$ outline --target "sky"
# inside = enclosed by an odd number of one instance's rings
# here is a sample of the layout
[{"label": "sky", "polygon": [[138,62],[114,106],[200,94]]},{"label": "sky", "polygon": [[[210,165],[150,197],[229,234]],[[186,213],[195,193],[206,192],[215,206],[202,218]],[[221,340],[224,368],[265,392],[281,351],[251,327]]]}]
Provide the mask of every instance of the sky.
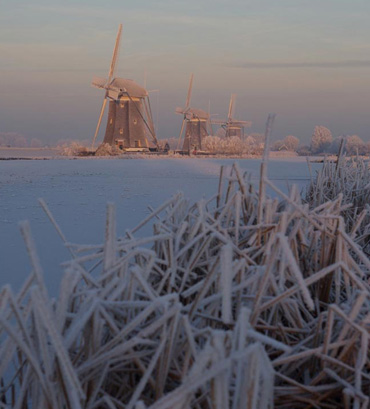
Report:
[{"label": "sky", "polygon": [[[208,110],[218,119],[226,118],[231,92],[237,94],[235,118],[253,121],[249,132],[263,132],[268,113],[275,112],[277,116],[272,139],[280,139],[289,134],[295,135],[304,143],[308,143],[316,124],[328,127],[334,135],[357,134],[366,141],[370,140],[370,116],[368,112],[370,99],[370,2],[366,0],[158,0],[71,0],[0,0],[0,132],[14,132],[52,144],[63,139],[92,140],[103,98],[103,91],[90,86],[93,76],[107,77],[119,22],[124,25],[116,76],[132,79],[143,85],[146,78],[158,136],[162,138],[178,137],[182,116],[175,114],[175,107],[184,106],[190,74],[195,73],[191,106]],[[102,140],[105,126],[104,122],[98,138]]]}]

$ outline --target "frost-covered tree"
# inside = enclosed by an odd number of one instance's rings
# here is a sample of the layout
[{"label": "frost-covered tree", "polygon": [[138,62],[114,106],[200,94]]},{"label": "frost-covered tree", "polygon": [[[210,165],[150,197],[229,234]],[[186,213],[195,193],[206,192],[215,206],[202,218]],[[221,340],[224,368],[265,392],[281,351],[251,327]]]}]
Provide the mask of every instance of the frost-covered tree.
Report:
[{"label": "frost-covered tree", "polygon": [[217,137],[222,138],[226,136],[226,130],[223,128],[221,127],[217,130],[216,135]]},{"label": "frost-covered tree", "polygon": [[330,130],[327,128],[323,126],[317,126],[314,128],[314,132],[312,136],[311,145],[311,152],[314,153],[319,153],[328,151],[329,148],[333,140],[333,138]]},{"label": "frost-covered tree", "polygon": [[359,136],[355,135],[351,135],[346,137],[346,152],[350,155],[354,155],[358,153],[361,154],[365,153],[364,151],[365,145],[363,141]]},{"label": "frost-covered tree", "polygon": [[170,146],[170,149],[173,150],[177,149],[179,142],[178,136],[177,138],[175,137],[173,137],[171,138],[166,139],[166,140]]},{"label": "frost-covered tree", "polygon": [[301,156],[310,156],[311,152],[311,150],[309,146],[300,146],[297,150],[298,155]]},{"label": "frost-covered tree", "polygon": [[257,133],[253,133],[248,136],[252,137],[256,144],[259,144],[264,146],[265,140],[265,135],[263,134]]},{"label": "frost-covered tree", "polygon": [[280,151],[284,149],[286,149],[286,147],[284,145],[284,141],[282,140],[278,140],[276,141],[272,144],[271,149],[273,151]]},{"label": "frost-covered tree", "polygon": [[248,153],[245,145],[241,138],[235,136],[228,138],[221,138],[218,136],[208,136],[203,139],[202,144],[203,149],[210,152],[214,153],[225,154],[239,154]]},{"label": "frost-covered tree", "polygon": [[367,141],[364,145],[364,150],[366,155],[370,155],[370,140],[368,143]]},{"label": "frost-covered tree", "polygon": [[339,137],[335,137],[332,142],[328,151],[333,154],[338,154],[342,140],[346,138],[343,136],[337,136]]},{"label": "frost-covered tree", "polygon": [[64,148],[70,146],[74,146],[76,145],[83,146],[87,147],[91,145],[91,140],[87,139],[80,140],[68,139],[60,139],[55,143],[55,147],[60,148]]},{"label": "frost-covered tree", "polygon": [[27,145],[27,139],[21,134],[14,132],[0,132],[0,146],[19,147],[26,147]]},{"label": "frost-covered tree", "polygon": [[244,138],[244,143],[248,146],[252,146],[256,144],[256,140],[250,135],[247,135],[245,139]]},{"label": "frost-covered tree", "polygon": [[284,150],[289,151],[296,151],[298,147],[299,143],[299,139],[296,137],[292,135],[287,135],[283,140],[279,140],[277,141],[273,144],[271,149],[274,151],[280,151]]},{"label": "frost-covered tree", "polygon": [[296,137],[292,135],[287,135],[284,139],[284,143],[287,148],[287,150],[292,151],[296,151],[299,145],[299,139]]},{"label": "frost-covered tree", "polygon": [[203,149],[209,152],[221,154],[240,155],[258,155],[262,153],[263,149],[263,143],[261,150],[260,145],[261,145],[260,141],[256,141],[253,137],[249,135],[243,141],[239,136],[235,136],[228,138],[224,138],[217,136],[207,136],[203,139],[202,144]]}]

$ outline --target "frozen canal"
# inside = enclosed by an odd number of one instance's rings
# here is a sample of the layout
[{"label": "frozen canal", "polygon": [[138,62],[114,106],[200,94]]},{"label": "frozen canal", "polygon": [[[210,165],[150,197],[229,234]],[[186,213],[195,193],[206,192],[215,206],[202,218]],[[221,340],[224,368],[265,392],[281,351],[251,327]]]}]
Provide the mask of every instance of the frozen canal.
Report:
[{"label": "frozen canal", "polygon": [[[69,255],[56,232],[38,203],[38,198],[44,199],[70,242],[91,244],[102,242],[104,236],[105,218],[105,207],[107,202],[115,202],[117,210],[117,234],[122,235],[127,228],[132,228],[148,214],[147,206],[156,207],[173,195],[176,191],[182,191],[192,201],[211,196],[217,192],[217,188],[220,165],[231,165],[236,160],[232,159],[136,159],[132,160],[112,159],[7,161],[0,161],[0,286],[9,283],[17,290],[29,272],[30,267],[18,226],[20,220],[29,220],[49,288],[54,292],[58,286],[61,262],[69,259]],[[270,159],[268,176],[280,188],[287,191],[287,184],[296,183],[304,187],[310,178],[305,158],[285,158],[283,159]],[[242,169],[251,171],[254,181],[258,181],[260,161],[253,159],[237,160]],[[320,164],[312,164],[313,171],[318,168]]]}]

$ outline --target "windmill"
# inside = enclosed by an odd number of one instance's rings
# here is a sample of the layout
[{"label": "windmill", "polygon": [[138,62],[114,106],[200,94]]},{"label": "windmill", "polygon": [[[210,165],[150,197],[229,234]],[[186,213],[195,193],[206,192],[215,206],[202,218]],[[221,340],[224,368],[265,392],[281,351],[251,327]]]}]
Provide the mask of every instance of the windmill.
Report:
[{"label": "windmill", "polygon": [[98,121],[92,144],[93,149],[95,144],[108,99],[109,101],[109,106],[107,123],[103,143],[105,143],[116,146],[121,149],[128,149],[132,148],[141,149],[149,148],[149,142],[147,137],[148,135],[157,148],[158,142],[155,134],[152,117],[149,99],[147,90],[136,83],[133,80],[120,78],[114,76],[118,56],[122,30],[122,24],[120,24],[118,30],[115,45],[108,75],[108,79],[95,77],[92,82],[92,86],[105,90],[105,94]]},{"label": "windmill", "polygon": [[222,128],[225,129],[225,137],[229,138],[235,136],[240,138],[244,137],[244,128],[251,126],[251,121],[245,121],[235,120],[233,117],[235,112],[236,98],[236,94],[231,94],[227,119],[226,121],[217,120],[213,120],[212,123],[221,125]]},{"label": "windmill", "polygon": [[190,104],[191,98],[192,89],[193,81],[193,74],[191,74],[187,96],[185,106],[185,108],[176,108],[176,113],[183,115],[183,119],[179,137],[178,148],[180,143],[184,128],[185,126],[185,133],[182,150],[190,152],[191,149],[202,150],[202,140],[204,137],[209,135],[207,127],[209,120],[209,113],[203,110],[199,109],[191,108]]}]

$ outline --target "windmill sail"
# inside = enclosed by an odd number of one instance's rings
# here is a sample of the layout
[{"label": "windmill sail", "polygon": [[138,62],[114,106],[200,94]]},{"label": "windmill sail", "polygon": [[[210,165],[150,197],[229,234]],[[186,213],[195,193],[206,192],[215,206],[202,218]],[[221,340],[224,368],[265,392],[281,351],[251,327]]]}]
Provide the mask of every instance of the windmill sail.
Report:
[{"label": "windmill sail", "polygon": [[118,30],[107,79],[98,77],[93,77],[92,86],[101,89],[105,90],[104,98],[92,144],[92,147],[94,147],[104,113],[105,107],[109,100],[109,105],[107,123],[103,142],[117,147],[121,149],[127,149],[131,148],[140,149],[148,149],[150,145],[149,139],[157,148],[158,142],[155,133],[152,120],[148,94],[147,90],[131,80],[117,77],[115,77],[115,71],[117,66],[122,30],[122,24],[120,24]]},{"label": "windmill sail", "polygon": [[221,127],[225,129],[225,135],[227,138],[236,136],[242,138],[244,137],[244,128],[252,126],[250,121],[243,121],[234,119],[235,110],[236,102],[236,94],[231,94],[228,111],[227,120],[212,120],[212,123],[215,124],[221,125]]},{"label": "windmill sail", "polygon": [[179,148],[184,129],[185,127],[185,133],[182,148],[183,151],[200,150],[202,149],[202,141],[204,137],[209,135],[208,131],[209,113],[203,110],[190,107],[194,75],[191,73],[185,104],[185,108],[176,108],[175,112],[183,115],[183,119],[180,131],[177,148]]}]

